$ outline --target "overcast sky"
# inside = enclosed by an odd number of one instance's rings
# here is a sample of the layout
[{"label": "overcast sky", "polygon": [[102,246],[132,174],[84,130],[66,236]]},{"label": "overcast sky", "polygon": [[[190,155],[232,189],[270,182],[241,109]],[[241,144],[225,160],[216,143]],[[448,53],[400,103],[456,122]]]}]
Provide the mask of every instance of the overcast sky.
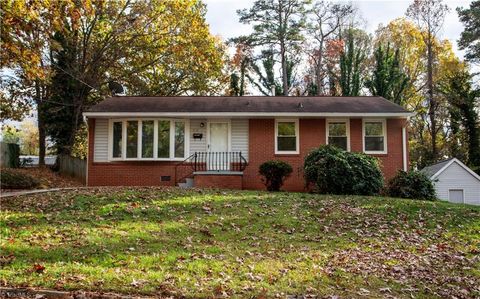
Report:
[{"label": "overcast sky", "polygon": [[[253,0],[203,0],[207,5],[207,21],[210,25],[211,32],[216,35],[220,35],[225,39],[243,34],[249,33],[250,26],[239,24],[236,9],[248,8],[252,6]],[[396,18],[405,16],[405,13],[412,0],[355,0],[353,1],[335,1],[340,2],[351,3],[358,8],[362,16],[366,21],[366,30],[372,34],[380,24],[386,24]],[[463,25],[459,20],[455,7],[468,7],[471,1],[457,0],[443,1],[450,7],[450,11],[447,16],[441,34],[441,38],[448,39],[452,42],[454,49],[459,56],[463,58],[463,53],[457,49],[457,41],[463,29]]]}]

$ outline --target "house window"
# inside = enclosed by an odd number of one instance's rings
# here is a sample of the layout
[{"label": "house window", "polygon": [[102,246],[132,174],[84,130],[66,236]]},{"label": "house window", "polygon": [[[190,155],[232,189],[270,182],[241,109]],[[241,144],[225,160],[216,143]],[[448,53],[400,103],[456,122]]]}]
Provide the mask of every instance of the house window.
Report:
[{"label": "house window", "polygon": [[169,158],[170,156],[170,121],[163,120],[159,120],[161,121],[158,121],[158,158]]},{"label": "house window", "polygon": [[364,145],[364,153],[387,153],[386,144],[386,120],[364,120],[363,123]]},{"label": "house window", "polygon": [[185,154],[188,150],[187,146],[188,142],[187,122],[183,120],[112,120],[111,123],[109,142],[110,152],[110,158],[114,160],[123,159],[150,160],[154,159],[167,160],[180,160],[185,158]]},{"label": "house window", "polygon": [[185,155],[185,123],[183,122],[175,122],[175,158],[183,158]]},{"label": "house window", "polygon": [[115,158],[122,158],[122,141],[123,137],[122,134],[123,128],[123,123],[121,122],[113,122],[113,148],[112,157]]},{"label": "house window", "polygon": [[276,153],[285,154],[298,154],[299,150],[298,129],[298,120],[277,120],[275,129],[276,133],[276,137],[275,141],[276,145]]},{"label": "house window", "polygon": [[137,151],[138,153],[138,121],[127,121],[127,147],[126,151],[127,155],[127,158],[137,158],[138,156]]},{"label": "house window", "polygon": [[155,121],[152,120],[148,121],[142,121],[142,158],[154,158],[154,122]]},{"label": "house window", "polygon": [[327,135],[326,133],[327,139],[327,144],[335,146],[346,151],[350,151],[349,128],[349,120],[327,120]]}]

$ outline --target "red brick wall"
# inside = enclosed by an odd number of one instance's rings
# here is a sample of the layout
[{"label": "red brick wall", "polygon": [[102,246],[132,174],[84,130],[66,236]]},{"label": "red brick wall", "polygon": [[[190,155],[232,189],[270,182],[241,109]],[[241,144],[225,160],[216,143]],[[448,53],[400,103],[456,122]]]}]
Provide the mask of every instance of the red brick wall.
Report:
[{"label": "red brick wall", "polygon": [[201,188],[211,188],[232,189],[242,189],[242,175],[226,175],[204,174],[195,175],[194,180],[194,186]]},{"label": "red brick wall", "polygon": [[[128,161],[108,162],[94,163],[93,158],[95,119],[88,119],[89,132],[88,177],[87,186],[94,186],[159,186],[164,185],[169,186],[173,186],[175,182],[175,165],[179,162],[157,161]],[[161,181],[161,176],[170,176],[170,181]],[[178,174],[180,178],[182,170],[180,170]]]},{"label": "red brick wall", "polygon": [[[288,162],[293,168],[293,172],[286,182],[282,189],[290,191],[304,191],[303,166],[303,160],[306,154],[313,149],[325,143],[325,119],[303,119],[299,120],[300,148],[300,155],[275,155],[274,141],[275,123],[274,119],[249,119],[249,164],[245,170],[242,178],[238,183],[238,178],[225,180],[225,176],[206,176],[196,179],[195,184],[207,187],[215,187],[254,189],[265,189],[258,172],[259,165],[267,160],[278,159]],[[175,185],[175,165],[179,162],[151,161],[138,161],[99,163],[93,163],[94,132],[95,120],[89,119],[88,186],[121,185],[145,186],[158,185]],[[388,119],[387,124],[387,155],[375,155],[381,159],[383,173],[387,179],[393,176],[396,171],[403,168],[402,153],[402,126],[406,120],[398,119]],[[362,132],[362,119],[350,119],[350,126],[351,150],[358,152],[363,151]],[[161,176],[171,176],[170,181],[161,181]],[[177,176],[182,177],[181,169]]]},{"label": "red brick wall", "polygon": [[[305,190],[302,168],[304,156],[313,149],[321,145],[326,143],[325,119],[301,119],[299,123],[300,145],[300,155],[276,155],[274,146],[275,122],[273,119],[250,119],[249,126],[249,164],[247,168],[244,172],[244,178],[243,187],[246,189],[266,189],[259,177],[258,173],[259,165],[266,161],[277,159],[287,162],[292,166],[293,172],[284,184],[283,189],[290,191],[301,191]],[[382,170],[387,180],[393,176],[398,170],[403,168],[402,145],[402,126],[406,120],[402,119],[389,119],[387,122],[387,146],[388,154],[384,155],[374,155],[380,158]],[[351,150],[357,152],[363,152],[362,119],[350,119],[350,134]]]}]

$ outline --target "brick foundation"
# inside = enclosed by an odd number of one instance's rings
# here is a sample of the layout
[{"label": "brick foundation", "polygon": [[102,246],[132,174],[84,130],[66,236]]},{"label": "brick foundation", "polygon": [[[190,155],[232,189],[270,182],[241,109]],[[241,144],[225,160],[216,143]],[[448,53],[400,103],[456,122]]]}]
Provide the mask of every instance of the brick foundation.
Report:
[{"label": "brick foundation", "polygon": [[236,175],[208,174],[194,174],[194,186],[200,188],[210,188],[233,189],[243,189],[243,183],[242,185],[243,177],[241,174]]}]

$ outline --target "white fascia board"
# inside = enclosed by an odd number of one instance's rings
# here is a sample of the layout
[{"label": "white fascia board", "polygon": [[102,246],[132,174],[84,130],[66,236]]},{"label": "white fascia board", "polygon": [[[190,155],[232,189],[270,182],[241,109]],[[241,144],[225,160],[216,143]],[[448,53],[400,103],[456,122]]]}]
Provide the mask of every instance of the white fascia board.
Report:
[{"label": "white fascia board", "polygon": [[480,176],[459,160],[457,158],[453,158],[453,159],[438,171],[433,175],[431,177],[432,180],[436,179],[439,175],[447,169],[451,164],[456,163],[466,170],[469,173],[475,178],[480,181]]},{"label": "white fascia board", "polygon": [[301,117],[356,117],[360,118],[369,117],[379,117],[402,118],[409,118],[415,114],[409,112],[401,113],[356,113],[322,112],[313,113],[305,112],[295,113],[297,112],[85,112],[82,114],[86,117],[110,118],[113,117],[253,117]]}]

